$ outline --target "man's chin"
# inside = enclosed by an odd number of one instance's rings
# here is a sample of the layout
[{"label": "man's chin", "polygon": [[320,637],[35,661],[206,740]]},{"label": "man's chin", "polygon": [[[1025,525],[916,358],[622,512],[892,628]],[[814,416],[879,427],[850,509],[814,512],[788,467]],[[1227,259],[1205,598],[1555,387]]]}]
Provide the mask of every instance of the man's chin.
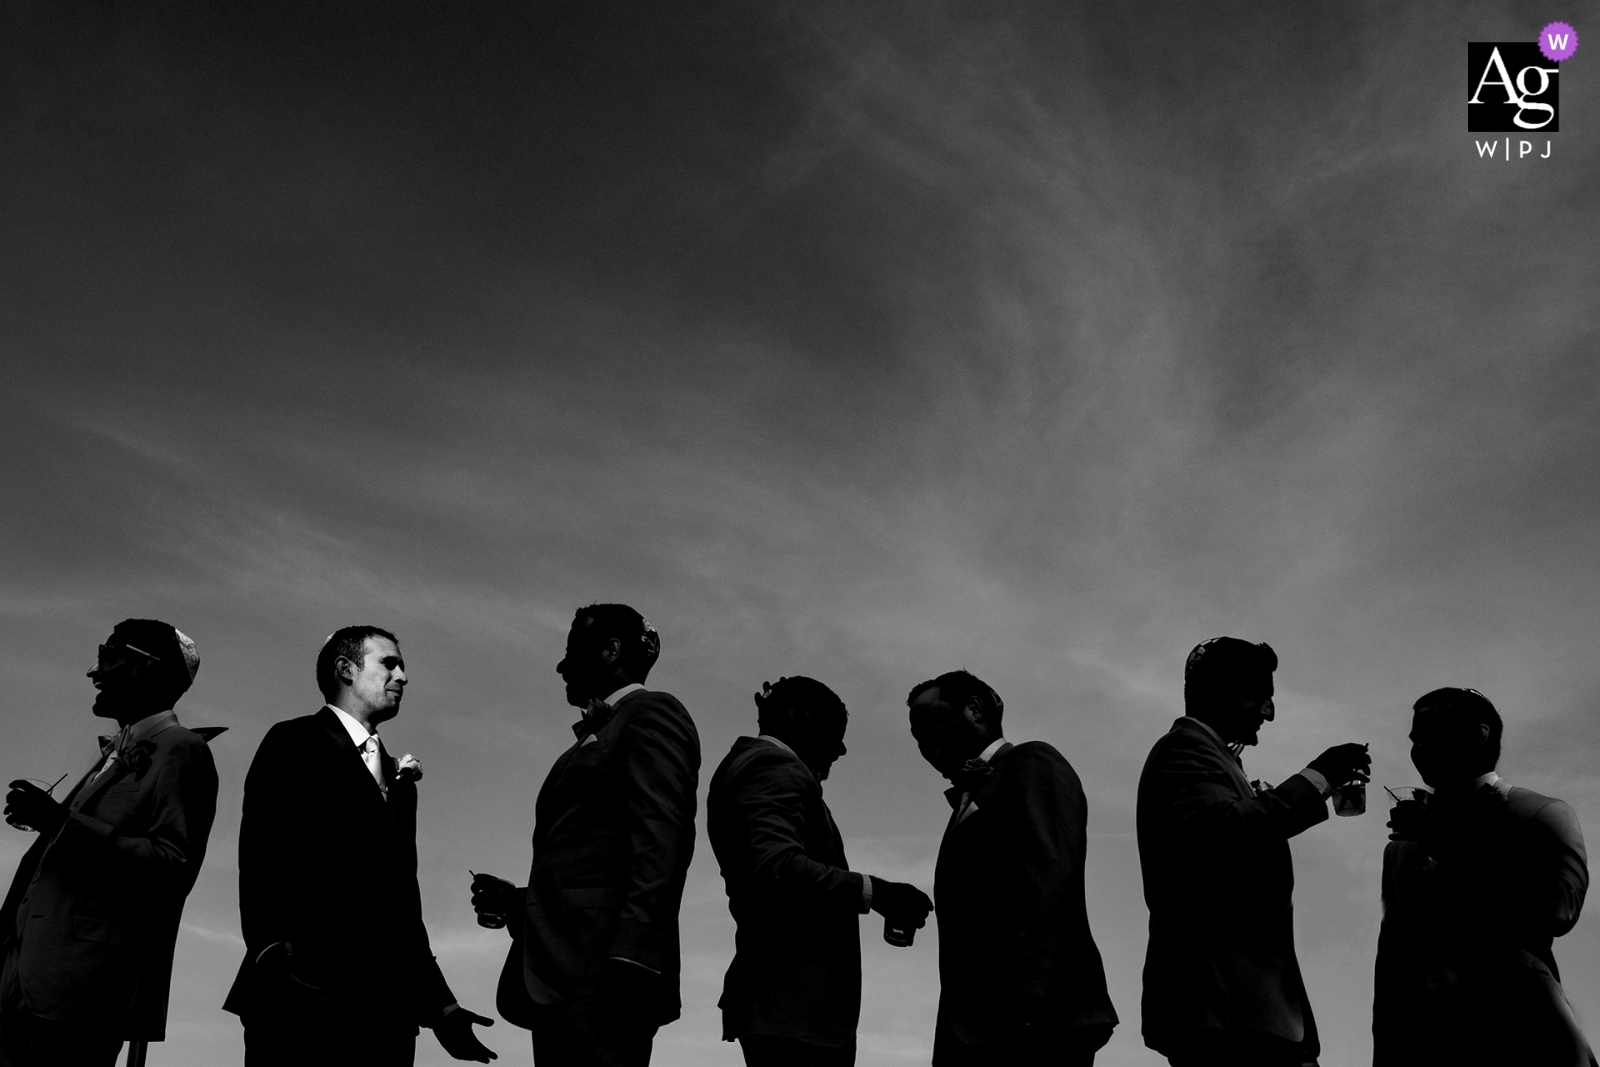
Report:
[{"label": "man's chin", "polygon": [[119,719],[119,711],[123,703],[103,691],[97,694],[92,706],[92,713],[96,716],[111,719]]}]

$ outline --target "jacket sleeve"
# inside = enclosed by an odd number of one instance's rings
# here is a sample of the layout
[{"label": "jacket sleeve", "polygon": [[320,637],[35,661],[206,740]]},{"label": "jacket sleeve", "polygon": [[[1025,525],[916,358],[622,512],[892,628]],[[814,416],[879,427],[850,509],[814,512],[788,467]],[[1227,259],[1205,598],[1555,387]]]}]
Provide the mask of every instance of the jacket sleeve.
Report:
[{"label": "jacket sleeve", "polygon": [[301,882],[294,858],[302,852],[294,840],[294,829],[299,823],[307,779],[304,750],[293,744],[283,723],[269,730],[253,759],[245,781],[238,848],[240,917],[249,958],[253,959],[273,943],[292,940],[292,919],[287,905],[298,897]]},{"label": "jacket sleeve", "polygon": [[409,795],[403,802],[410,805],[409,836],[404,843],[404,869],[398,872],[404,898],[405,933],[410,946],[413,974],[409,990],[417,1011],[416,1022],[422,1026],[432,1026],[439,1022],[445,1009],[457,1001],[434,955],[424,920],[419,883],[417,877],[417,854],[415,840],[417,793],[415,785],[391,785],[391,804],[402,802],[394,793],[403,788]]},{"label": "jacket sleeve", "polygon": [[218,782],[213,758],[205,742],[197,738],[168,747],[152,771],[157,775],[151,792],[152,804],[148,822],[140,833],[127,833],[82,811],[69,814],[57,846],[81,850],[93,850],[111,857],[111,877],[128,879],[152,893],[182,899],[193,886],[202,863],[215,814]]},{"label": "jacket sleeve", "polygon": [[1414,919],[1410,889],[1423,854],[1419,842],[1403,840],[1388,842],[1383,855],[1381,885],[1382,916],[1374,967],[1374,997],[1372,1022],[1374,1067],[1401,1067],[1413,1061],[1411,1053],[1412,1026],[1416,1011],[1414,993],[1406,969],[1409,955],[1406,942]]},{"label": "jacket sleeve", "polygon": [[1536,821],[1539,828],[1547,837],[1548,867],[1540,873],[1540,883],[1534,894],[1538,912],[1533,921],[1545,926],[1552,937],[1564,936],[1576,925],[1585,899],[1588,879],[1585,847],[1576,815],[1571,806],[1561,800],[1552,800],[1538,810]]},{"label": "jacket sleeve", "polygon": [[1010,924],[1015,968],[1007,977],[1023,992],[1046,994],[1066,921],[1083,910],[1083,866],[1086,849],[1086,801],[1078,778],[1067,763],[1027,746],[1012,751],[1012,765],[1000,807],[1012,851],[1020,865],[1006,915],[994,917]]},{"label": "jacket sleeve", "polygon": [[676,920],[687,869],[692,856],[700,753],[697,732],[686,710],[668,695],[652,694],[640,698],[619,736],[617,771],[627,817],[630,853],[621,912],[609,953],[661,972],[667,964],[669,942],[676,939]]},{"label": "jacket sleeve", "polygon": [[1220,763],[1224,756],[1198,744],[1170,743],[1158,764],[1153,767],[1159,789],[1171,807],[1170,814],[1178,828],[1194,841],[1221,844],[1253,840],[1285,840],[1328,818],[1327,804],[1317,788],[1303,776],[1296,774],[1277,787],[1254,797],[1239,798],[1227,768]]},{"label": "jacket sleeve", "polygon": [[[752,887],[759,892],[808,897],[853,913],[860,911],[863,894],[863,875],[818,862],[808,854],[804,833],[808,795],[817,789],[803,765],[793,758],[755,758],[730,783],[730,807],[738,813],[747,845]],[[819,808],[822,800],[817,795],[815,802]]]}]

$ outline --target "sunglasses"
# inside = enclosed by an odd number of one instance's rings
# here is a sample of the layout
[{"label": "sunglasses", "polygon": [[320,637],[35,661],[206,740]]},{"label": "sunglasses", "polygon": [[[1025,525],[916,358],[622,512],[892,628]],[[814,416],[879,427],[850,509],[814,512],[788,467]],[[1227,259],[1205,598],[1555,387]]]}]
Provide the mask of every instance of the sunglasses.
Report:
[{"label": "sunglasses", "polygon": [[103,663],[110,659],[119,657],[126,652],[134,652],[145,657],[153,662],[160,662],[160,657],[130,644],[121,644],[115,645],[99,644],[97,650],[97,657],[99,662]]}]

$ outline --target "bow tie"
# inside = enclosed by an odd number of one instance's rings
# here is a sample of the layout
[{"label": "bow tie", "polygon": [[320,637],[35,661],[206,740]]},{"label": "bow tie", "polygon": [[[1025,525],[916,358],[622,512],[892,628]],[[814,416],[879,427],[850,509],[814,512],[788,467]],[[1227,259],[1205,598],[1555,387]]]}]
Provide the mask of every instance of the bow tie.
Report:
[{"label": "bow tie", "polygon": [[615,714],[615,707],[600,701],[594,701],[590,705],[585,715],[577,722],[572,725],[572,730],[580,743],[588,736],[596,733],[606,725]]}]

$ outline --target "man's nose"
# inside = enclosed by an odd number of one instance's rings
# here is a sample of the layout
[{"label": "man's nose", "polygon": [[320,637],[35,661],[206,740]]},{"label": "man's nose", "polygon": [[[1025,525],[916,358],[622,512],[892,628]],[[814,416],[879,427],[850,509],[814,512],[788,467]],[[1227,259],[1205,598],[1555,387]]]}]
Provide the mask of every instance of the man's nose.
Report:
[{"label": "man's nose", "polygon": [[556,666],[556,672],[564,678],[567,664],[567,661],[564,657]]}]

